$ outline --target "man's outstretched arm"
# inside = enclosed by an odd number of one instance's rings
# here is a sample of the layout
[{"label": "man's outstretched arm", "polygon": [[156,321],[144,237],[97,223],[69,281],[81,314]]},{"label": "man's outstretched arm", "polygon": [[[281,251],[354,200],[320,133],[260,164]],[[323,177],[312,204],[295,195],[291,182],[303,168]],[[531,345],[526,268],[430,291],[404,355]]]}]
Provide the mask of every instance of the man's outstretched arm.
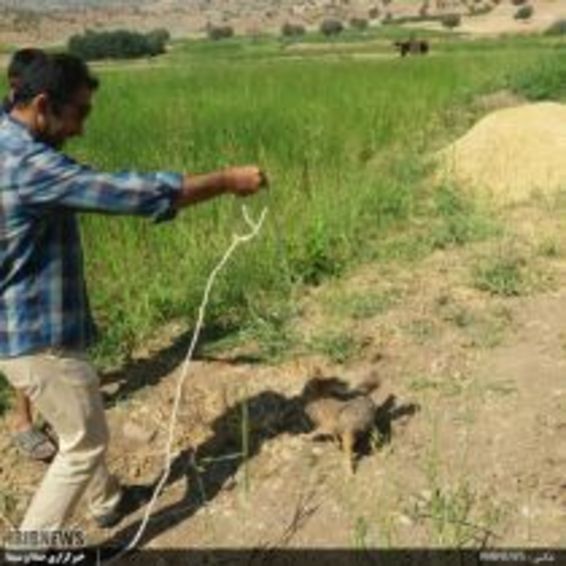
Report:
[{"label": "man's outstretched arm", "polygon": [[180,208],[201,202],[227,193],[239,196],[245,196],[253,194],[262,187],[267,186],[267,180],[263,172],[256,165],[248,165],[239,167],[233,167],[207,174],[188,175],[184,176],[181,190],[176,197],[175,206]]},{"label": "man's outstretched arm", "polygon": [[23,203],[40,210],[61,206],[84,211],[93,211],[118,214],[138,214],[152,217],[157,221],[170,219],[178,209],[227,193],[242,196],[253,194],[266,182],[265,177],[257,166],[232,167],[206,174],[180,174],[168,172],[145,173],[131,172],[107,173],[94,170],[79,163],[43,144],[37,142],[25,157],[26,166],[13,181]]}]

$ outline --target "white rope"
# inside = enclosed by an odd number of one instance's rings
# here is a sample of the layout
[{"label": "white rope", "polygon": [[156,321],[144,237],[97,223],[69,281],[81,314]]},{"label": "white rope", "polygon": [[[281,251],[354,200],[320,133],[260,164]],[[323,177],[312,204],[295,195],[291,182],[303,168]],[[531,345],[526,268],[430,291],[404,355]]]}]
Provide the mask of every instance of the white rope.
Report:
[{"label": "white rope", "polygon": [[110,559],[108,563],[115,561],[129,551],[135,548],[142,536],[150,519],[153,508],[161,491],[165,485],[169,476],[173,457],[171,453],[174,440],[174,435],[183,386],[188,375],[188,371],[201,330],[203,324],[205,311],[208,303],[211,290],[217,276],[238,246],[249,241],[257,236],[263,224],[268,208],[264,208],[257,222],[253,222],[245,205],[242,205],[242,213],[245,221],[250,228],[250,232],[243,235],[233,234],[231,244],[222,258],[211,273],[207,282],[200,307],[196,325],[193,332],[192,339],[179,376],[172,414],[169,423],[169,432],[165,455],[165,468],[161,478],[153,493],[152,497],[146,508],[143,520],[137,532],[125,549]]}]

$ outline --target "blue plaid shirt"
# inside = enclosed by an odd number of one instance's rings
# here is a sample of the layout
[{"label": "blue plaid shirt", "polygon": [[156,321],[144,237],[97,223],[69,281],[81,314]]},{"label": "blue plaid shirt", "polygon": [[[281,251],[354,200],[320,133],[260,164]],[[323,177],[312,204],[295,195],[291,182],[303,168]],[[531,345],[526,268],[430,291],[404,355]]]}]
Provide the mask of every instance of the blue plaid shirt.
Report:
[{"label": "blue plaid shirt", "polygon": [[85,348],[95,337],[95,328],[89,307],[83,271],[82,250],[76,212],[85,211],[152,216],[155,221],[171,219],[175,213],[173,202],[182,184],[182,176],[174,173],[141,174],[129,172],[111,174],[98,172],[79,164],[45,144],[35,141],[26,127],[5,114],[0,119],[0,358],[21,355],[48,347]]}]

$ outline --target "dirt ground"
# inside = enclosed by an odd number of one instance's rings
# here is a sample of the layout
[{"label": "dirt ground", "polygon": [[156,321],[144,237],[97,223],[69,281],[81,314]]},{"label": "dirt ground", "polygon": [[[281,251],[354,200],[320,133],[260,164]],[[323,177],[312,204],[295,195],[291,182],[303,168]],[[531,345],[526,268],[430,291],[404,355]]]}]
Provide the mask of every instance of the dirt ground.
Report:
[{"label": "dirt ground", "polygon": [[[501,211],[505,234],[489,241],[435,252],[417,263],[393,261],[368,264],[342,278],[305,293],[293,328],[306,341],[329,332],[352,339],[357,348],[347,350],[339,340],[315,354],[289,355],[284,363],[258,361],[252,343],[213,356],[201,354],[192,367],[183,391],[171,474],[140,544],[146,548],[311,547],[566,546],[566,445],[563,440],[566,429],[566,203],[559,199],[551,202],[536,200]],[[104,392],[113,439],[109,457],[110,466],[128,483],[147,484],[156,480],[162,469],[167,429],[181,364],[190,339],[182,324],[171,324],[127,368],[105,378]],[[343,454],[333,442],[311,440],[301,403],[302,388],[317,371],[355,385],[375,370],[382,384],[372,396],[379,407],[374,430],[353,476],[347,473]],[[479,257],[492,256],[506,245],[522,245],[527,252],[526,268],[543,282],[516,296],[500,297],[475,288],[471,269]],[[20,519],[46,465],[27,462],[10,444],[7,420],[0,423],[2,529]],[[75,519],[94,544],[130,540],[140,523],[141,509],[109,533],[99,530],[80,512]]]}]

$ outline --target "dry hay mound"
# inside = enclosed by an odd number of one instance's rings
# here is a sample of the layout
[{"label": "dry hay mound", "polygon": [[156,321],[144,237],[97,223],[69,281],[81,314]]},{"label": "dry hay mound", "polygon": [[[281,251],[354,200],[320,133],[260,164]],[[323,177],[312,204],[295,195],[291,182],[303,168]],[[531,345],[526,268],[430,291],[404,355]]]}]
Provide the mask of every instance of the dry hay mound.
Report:
[{"label": "dry hay mound", "polygon": [[482,119],[460,139],[440,152],[440,171],[443,179],[484,193],[500,204],[507,204],[526,200],[535,193],[552,194],[561,189],[566,189],[566,105],[550,102],[544,102],[500,110],[492,113]]}]

